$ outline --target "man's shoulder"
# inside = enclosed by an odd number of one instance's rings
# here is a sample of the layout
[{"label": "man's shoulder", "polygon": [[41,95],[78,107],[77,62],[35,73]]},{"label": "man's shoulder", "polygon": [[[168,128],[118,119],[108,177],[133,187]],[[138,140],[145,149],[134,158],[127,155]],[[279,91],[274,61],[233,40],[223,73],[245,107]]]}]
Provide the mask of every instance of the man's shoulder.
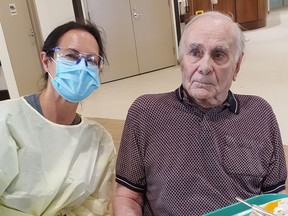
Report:
[{"label": "man's shoulder", "polygon": [[129,109],[129,113],[143,113],[141,114],[148,113],[156,113],[161,110],[166,109],[170,109],[173,103],[177,103],[177,98],[175,94],[175,92],[167,92],[167,93],[147,94],[142,95],[135,99]]},{"label": "man's shoulder", "polygon": [[151,104],[157,103],[157,104],[162,102],[170,100],[174,100],[176,97],[174,92],[167,92],[165,93],[149,94],[145,94],[140,96],[137,98],[136,99],[133,104]]},{"label": "man's shoulder", "polygon": [[242,102],[240,101],[244,102],[259,103],[265,103],[269,104],[267,100],[260,96],[256,95],[250,95],[238,94],[234,94],[236,98],[238,98],[239,101]]},{"label": "man's shoulder", "polygon": [[268,110],[272,109],[272,107],[268,101],[262,97],[261,96],[253,95],[252,95],[234,94],[235,96],[239,101],[240,106],[241,108],[246,107],[246,108],[250,107],[251,108],[255,108],[253,107],[260,109],[268,109]]}]

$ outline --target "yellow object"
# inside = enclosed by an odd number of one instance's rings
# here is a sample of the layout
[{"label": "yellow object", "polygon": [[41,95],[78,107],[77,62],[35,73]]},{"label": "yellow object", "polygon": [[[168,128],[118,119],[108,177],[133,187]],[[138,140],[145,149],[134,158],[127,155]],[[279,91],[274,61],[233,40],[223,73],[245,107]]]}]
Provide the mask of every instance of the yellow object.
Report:
[{"label": "yellow object", "polygon": [[90,122],[86,119],[81,117],[82,121],[77,125],[60,125],[49,121],[33,108],[27,102],[24,98],[19,98],[0,103],[0,135],[1,139],[0,164],[0,193],[1,197],[0,208],[0,215],[3,216],[40,216],[52,216],[56,215],[79,216],[90,216],[108,215],[108,207],[110,198],[113,194],[115,149],[112,138],[108,131],[96,122]]},{"label": "yellow object", "polygon": [[272,213],[274,212],[274,210],[278,205],[280,201],[281,200],[275,200],[277,201],[273,201],[268,203],[264,206],[264,209]]},{"label": "yellow object", "polygon": [[205,13],[204,12],[204,10],[199,10],[195,11],[196,16],[197,15]]},{"label": "yellow object", "polygon": [[[281,199],[269,202],[261,206],[264,208],[264,209],[276,215],[287,216],[288,214],[288,198],[283,198]],[[254,214],[252,212],[251,216],[256,214]]]}]

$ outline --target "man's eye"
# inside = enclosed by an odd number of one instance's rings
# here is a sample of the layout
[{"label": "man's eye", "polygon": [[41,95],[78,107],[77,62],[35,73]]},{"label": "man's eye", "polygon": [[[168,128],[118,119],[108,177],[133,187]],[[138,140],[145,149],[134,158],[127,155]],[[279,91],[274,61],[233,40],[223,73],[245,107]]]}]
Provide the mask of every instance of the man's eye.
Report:
[{"label": "man's eye", "polygon": [[199,57],[201,54],[199,50],[191,50],[190,53],[192,56]]},{"label": "man's eye", "polygon": [[225,57],[225,54],[222,52],[218,52],[214,53],[213,57],[214,55],[214,59],[219,60]]},{"label": "man's eye", "polygon": [[227,53],[220,51],[221,52],[216,52],[212,54],[212,58],[213,58],[216,63],[217,61],[217,64],[223,64],[227,62],[229,58],[229,55],[228,57]]},{"label": "man's eye", "polygon": [[223,57],[224,55],[222,52],[220,53],[216,53],[215,57],[216,55],[216,59],[217,58]]}]

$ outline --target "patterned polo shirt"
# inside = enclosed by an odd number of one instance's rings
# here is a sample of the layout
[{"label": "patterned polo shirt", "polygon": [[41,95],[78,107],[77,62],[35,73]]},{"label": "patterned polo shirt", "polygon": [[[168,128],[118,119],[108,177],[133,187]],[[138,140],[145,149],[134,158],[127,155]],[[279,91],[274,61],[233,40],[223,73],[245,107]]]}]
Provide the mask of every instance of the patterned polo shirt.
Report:
[{"label": "patterned polo shirt", "polygon": [[139,96],[131,106],[128,113],[121,141],[116,168],[116,181],[134,191],[144,194],[144,204],[143,215],[152,216],[201,215],[236,202],[235,197],[247,198],[264,193],[275,193],[285,189],[286,167],[283,148],[278,125],[275,115],[270,105],[263,99],[257,96],[237,95],[229,91],[227,99],[223,105],[207,110],[194,103],[189,102],[183,95],[183,90],[181,86],[174,92]]}]

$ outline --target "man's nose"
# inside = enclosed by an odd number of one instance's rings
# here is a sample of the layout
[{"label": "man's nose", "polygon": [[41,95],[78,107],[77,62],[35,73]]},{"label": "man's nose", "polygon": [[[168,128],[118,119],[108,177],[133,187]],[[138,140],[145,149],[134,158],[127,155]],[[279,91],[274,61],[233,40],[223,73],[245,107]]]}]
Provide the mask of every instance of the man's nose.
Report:
[{"label": "man's nose", "polygon": [[209,55],[205,55],[205,57],[204,55],[200,61],[199,60],[199,65],[198,69],[199,73],[204,74],[202,75],[207,75],[212,72],[212,65],[213,61]]}]

